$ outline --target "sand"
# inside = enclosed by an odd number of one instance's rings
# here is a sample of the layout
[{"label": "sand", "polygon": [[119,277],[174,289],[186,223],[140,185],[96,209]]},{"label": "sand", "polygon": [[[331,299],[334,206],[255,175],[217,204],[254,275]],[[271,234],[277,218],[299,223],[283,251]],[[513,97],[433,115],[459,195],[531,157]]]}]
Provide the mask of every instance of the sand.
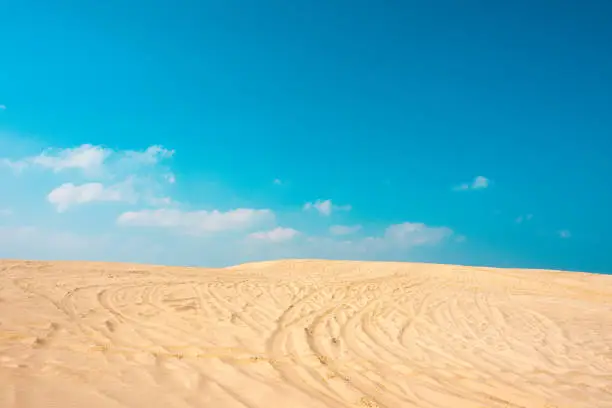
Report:
[{"label": "sand", "polygon": [[0,407],[170,408],[175,407],[251,408],[298,407],[481,408],[509,407],[550,408],[612,408],[612,276],[536,270],[518,270],[419,264],[293,260],[249,264],[225,269],[205,269],[105,263],[5,261],[0,261]]}]

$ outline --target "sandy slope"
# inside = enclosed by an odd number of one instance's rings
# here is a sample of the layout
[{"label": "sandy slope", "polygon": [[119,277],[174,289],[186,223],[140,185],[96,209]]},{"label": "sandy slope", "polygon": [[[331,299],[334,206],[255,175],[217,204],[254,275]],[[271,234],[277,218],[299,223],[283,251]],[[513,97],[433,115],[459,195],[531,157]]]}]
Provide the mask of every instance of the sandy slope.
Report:
[{"label": "sandy slope", "polygon": [[612,407],[612,276],[544,271],[510,270],[415,264],[305,261],[283,261],[253,264],[224,269],[201,269],[119,264],[0,261],[0,407],[128,407],[132,408],[179,407],[368,407],[411,408],[578,407],[599,408]]}]

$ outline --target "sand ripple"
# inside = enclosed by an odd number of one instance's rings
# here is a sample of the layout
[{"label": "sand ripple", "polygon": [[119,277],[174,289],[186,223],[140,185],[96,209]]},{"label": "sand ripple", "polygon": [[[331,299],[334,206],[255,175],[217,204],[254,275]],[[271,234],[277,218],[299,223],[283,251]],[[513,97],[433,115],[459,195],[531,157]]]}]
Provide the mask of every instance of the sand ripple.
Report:
[{"label": "sand ripple", "polygon": [[506,407],[541,408],[612,407],[612,277],[588,274],[413,264],[307,261],[281,261],[250,264],[224,269],[201,269],[101,263],[1,261],[0,266],[0,407],[272,407],[290,404],[294,407],[483,408]]}]

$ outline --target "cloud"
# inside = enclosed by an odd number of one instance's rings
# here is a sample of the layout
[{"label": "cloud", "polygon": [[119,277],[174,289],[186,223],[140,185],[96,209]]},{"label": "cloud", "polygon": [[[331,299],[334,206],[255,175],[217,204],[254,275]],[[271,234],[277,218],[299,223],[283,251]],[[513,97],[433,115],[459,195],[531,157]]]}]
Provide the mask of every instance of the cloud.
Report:
[{"label": "cloud", "polygon": [[414,246],[431,244],[435,244],[452,235],[453,231],[447,227],[431,227],[421,223],[404,222],[400,224],[395,224],[387,227],[384,233],[384,240],[391,243],[403,246]]},{"label": "cloud", "polygon": [[19,170],[34,166],[48,169],[56,173],[69,169],[79,169],[89,174],[98,172],[106,159],[111,154],[111,150],[98,146],[94,146],[85,144],[78,147],[62,149],[47,149],[38,155],[29,157],[15,161],[5,160],[12,168]]},{"label": "cloud", "polygon": [[106,187],[101,183],[88,183],[80,185],[76,185],[72,183],[65,183],[51,191],[47,196],[47,201],[56,207],[57,212],[64,212],[71,207],[77,205],[99,201],[102,202],[135,202],[137,198],[131,184],[128,182],[121,183]]},{"label": "cloud", "polygon": [[[95,235],[79,234],[61,229],[51,230],[36,226],[26,225],[25,226],[9,227],[0,226],[0,258],[19,259],[43,259],[47,260],[60,259],[118,261],[122,260],[121,256],[123,252],[134,248],[128,248],[122,236]],[[129,253],[125,253],[123,260],[130,260]],[[138,256],[142,257],[147,253],[142,251]]]},{"label": "cloud", "polygon": [[299,231],[291,228],[276,227],[274,229],[267,231],[256,232],[249,234],[249,238],[264,241],[276,243],[291,240],[299,234]]},{"label": "cloud", "polygon": [[0,165],[7,167],[16,173],[20,173],[22,171],[27,167],[27,163],[22,161],[15,161],[5,158],[0,158]]},{"label": "cloud", "polygon": [[329,231],[332,235],[340,236],[341,235],[350,235],[362,229],[361,225],[348,226],[340,225],[334,225],[330,226]]},{"label": "cloud", "polygon": [[157,164],[163,160],[173,157],[175,152],[172,150],[167,149],[159,145],[153,145],[142,151],[127,150],[125,151],[119,152],[120,158],[120,163],[124,163],[142,165],[153,165]]},{"label": "cloud", "polygon": [[[423,223],[407,222],[387,226],[384,230],[382,235],[378,236],[371,236],[356,240],[350,241],[339,241],[327,238],[323,239],[326,245],[338,244],[345,248],[350,248],[362,253],[382,253],[395,250],[406,250],[413,247],[437,244],[450,237],[454,234],[453,230],[447,227],[441,227],[429,226]],[[316,237],[311,237],[311,243],[321,240]]]},{"label": "cloud", "polygon": [[332,200],[316,200],[314,203],[310,202],[306,203],[302,208],[306,211],[313,209],[317,210],[321,215],[327,216],[331,215],[333,210],[342,211],[349,211],[353,208],[349,205],[338,206],[332,204]]},{"label": "cloud", "polygon": [[[280,248],[276,251],[272,248],[266,252],[262,249],[257,249],[261,251],[252,256],[265,256],[269,258],[289,257],[304,258],[346,259],[363,260],[413,260],[426,258],[425,248],[432,249],[454,235],[452,229],[445,227],[428,226],[422,223],[405,222],[388,226],[378,235],[355,239],[340,239],[336,237],[322,236],[309,236],[293,245]],[[413,250],[419,248],[418,253]]]},{"label": "cloud", "polygon": [[566,239],[571,237],[571,235],[570,231],[566,230],[562,230],[558,232],[558,233],[561,238]]},{"label": "cloud", "polygon": [[[168,217],[168,211],[148,211],[151,216],[147,219],[124,216],[124,220],[129,224],[138,221],[141,225],[162,226],[157,230],[140,230],[136,228],[119,228],[90,234],[87,227],[79,232],[62,229],[46,229],[40,226],[0,227],[0,258],[47,259],[81,259],[178,265],[195,265],[215,267],[228,266],[246,262],[284,258],[310,258],[403,261],[435,261],[441,244],[453,233],[450,229],[415,223],[389,225],[377,235],[365,238],[350,239],[326,236],[308,236],[305,232],[273,225],[272,214],[259,213],[253,216],[253,212],[263,210],[246,210],[247,218],[255,222],[227,222],[220,216],[221,220],[211,220],[209,216],[216,212],[174,212],[174,217]],[[269,223],[270,227],[259,225],[251,230],[249,225]],[[182,234],[168,234],[164,231],[182,232]],[[229,211],[220,215],[233,213]]]},{"label": "cloud", "polygon": [[0,164],[10,168],[17,173],[21,173],[28,169],[38,168],[55,173],[69,173],[74,179],[57,187],[47,195],[47,201],[55,206],[58,212],[63,212],[73,206],[93,202],[121,202],[134,203],[141,200],[153,206],[168,205],[173,202],[163,193],[166,186],[176,182],[175,174],[161,162],[174,156],[174,151],[159,145],[152,145],[143,150],[115,150],[99,145],[83,144],[76,147],[62,148],[46,148],[39,154],[16,159],[8,158],[0,158]]},{"label": "cloud", "polygon": [[318,200],[314,203],[308,202],[304,205],[303,209],[306,210],[316,209],[320,213],[324,215],[330,215],[332,210],[332,207],[331,200],[321,201],[322,200]]},{"label": "cloud", "polygon": [[518,216],[515,221],[517,223],[521,223],[524,221],[528,221],[532,219],[533,217],[533,215],[532,214],[528,214],[524,216],[522,215]]},{"label": "cloud", "polygon": [[477,176],[469,183],[463,183],[453,188],[454,192],[455,191],[478,190],[487,188],[492,183],[489,179],[483,176]]},{"label": "cloud", "polygon": [[167,207],[176,204],[170,197],[149,197],[146,201],[151,205],[157,207]]},{"label": "cloud", "polygon": [[13,214],[13,211],[9,208],[0,208],[0,216],[9,216]]},{"label": "cloud", "polygon": [[[175,152],[156,144],[139,150],[119,150],[92,144],[86,144],[65,149],[55,148],[41,150],[39,155],[8,156],[0,161],[9,167],[32,175],[32,184],[41,179],[46,185],[47,179],[56,180],[53,189],[45,187],[46,201],[39,200],[41,205],[52,205],[57,212],[67,212],[79,206],[97,203],[120,203],[122,208],[115,204],[117,210],[114,226],[93,212],[84,225],[81,217],[56,216],[49,218],[35,206],[29,215],[29,205],[22,210],[13,202],[1,203],[21,211],[10,219],[10,224],[31,223],[38,215],[41,221],[34,226],[0,230],[0,252],[27,258],[45,257],[77,259],[83,257],[112,261],[123,260],[174,264],[227,265],[264,258],[271,259],[282,257],[316,257],[374,260],[414,260],[428,251],[440,251],[436,246],[454,233],[451,229],[410,222],[381,226],[378,231],[366,237],[361,225],[329,225],[326,218],[316,215],[331,216],[334,211],[350,211],[351,205],[338,205],[330,199],[321,199],[304,204],[303,210],[313,212],[316,218],[305,221],[309,224],[319,222],[330,228],[319,236],[311,236],[310,226],[291,228],[277,224],[275,212],[270,209],[242,208],[227,210],[187,210],[187,205],[174,202],[171,192],[181,187],[169,164]],[[287,217],[304,218],[300,207]],[[272,183],[284,186],[291,183],[277,179]],[[35,185],[17,180],[12,180],[16,183]],[[94,230],[101,235],[88,236]],[[124,204],[139,205],[130,209]],[[91,206],[92,212],[102,206]],[[48,173],[41,177],[41,169]]]},{"label": "cloud", "polygon": [[118,217],[117,222],[120,226],[141,227],[151,227],[181,230],[192,234],[203,233],[210,233],[233,230],[245,230],[263,224],[273,222],[276,216],[270,209],[253,209],[241,208],[224,212],[216,210],[210,211],[184,211],[164,208],[153,210],[144,210],[132,212],[125,212]]},{"label": "cloud", "polygon": [[149,146],[145,151],[122,150],[115,150],[98,145],[84,144],[77,147],[69,148],[48,148],[37,155],[15,160],[6,158],[0,159],[0,163],[11,168],[15,171],[20,172],[28,168],[37,167],[59,173],[68,170],[78,170],[91,177],[99,177],[104,175],[104,169],[113,174],[120,173],[127,173],[138,168],[157,164],[163,160],[172,157],[175,152],[158,145]]},{"label": "cloud", "polygon": [[5,110],[7,109],[6,105],[2,104],[0,104],[0,110]]},{"label": "cloud", "polygon": [[164,178],[168,183],[173,184],[176,182],[176,178],[174,174],[172,173],[168,173],[164,175]]},{"label": "cloud", "polygon": [[90,248],[99,248],[101,243],[101,239],[93,240],[88,237],[64,231],[51,231],[32,226],[6,227],[0,226],[0,257],[12,257],[30,259],[38,258],[57,259],[63,257],[68,250],[72,256]]}]

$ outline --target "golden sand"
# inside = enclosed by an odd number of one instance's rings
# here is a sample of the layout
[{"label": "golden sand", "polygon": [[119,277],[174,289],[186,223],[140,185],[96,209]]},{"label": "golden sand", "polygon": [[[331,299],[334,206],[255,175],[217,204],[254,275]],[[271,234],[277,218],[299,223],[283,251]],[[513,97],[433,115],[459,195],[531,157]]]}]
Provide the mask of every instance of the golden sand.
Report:
[{"label": "golden sand", "polygon": [[0,261],[0,408],[76,407],[169,408],[175,407],[248,408],[354,407],[423,408],[612,408],[612,276],[550,271],[482,268],[420,264],[296,260],[256,263],[221,269],[184,268],[108,263],[6,261]]}]

